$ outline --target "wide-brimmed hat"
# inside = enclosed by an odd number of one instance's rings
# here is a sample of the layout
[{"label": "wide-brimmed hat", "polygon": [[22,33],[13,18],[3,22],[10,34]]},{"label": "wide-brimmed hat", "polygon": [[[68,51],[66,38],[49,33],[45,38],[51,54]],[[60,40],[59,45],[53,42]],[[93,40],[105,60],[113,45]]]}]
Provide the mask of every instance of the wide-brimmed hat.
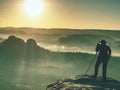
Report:
[{"label": "wide-brimmed hat", "polygon": [[101,40],[101,44],[106,44],[107,42],[105,40]]}]

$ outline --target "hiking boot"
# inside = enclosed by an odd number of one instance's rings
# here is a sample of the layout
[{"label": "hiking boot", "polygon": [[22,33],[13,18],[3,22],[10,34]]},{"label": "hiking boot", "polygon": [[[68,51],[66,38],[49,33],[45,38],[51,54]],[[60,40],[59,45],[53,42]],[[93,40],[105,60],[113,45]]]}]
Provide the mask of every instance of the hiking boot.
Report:
[{"label": "hiking boot", "polygon": [[106,82],[106,78],[102,78],[102,81],[105,82]]}]

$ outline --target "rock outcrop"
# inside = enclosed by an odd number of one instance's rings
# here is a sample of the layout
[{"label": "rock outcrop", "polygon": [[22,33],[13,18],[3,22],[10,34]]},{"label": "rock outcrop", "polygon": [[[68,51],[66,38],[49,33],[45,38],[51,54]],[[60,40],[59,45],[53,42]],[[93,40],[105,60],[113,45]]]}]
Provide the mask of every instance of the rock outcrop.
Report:
[{"label": "rock outcrop", "polygon": [[120,90],[120,82],[116,80],[111,78],[107,78],[107,79],[104,83],[101,79],[101,77],[99,77],[96,79],[88,75],[79,75],[77,76],[68,78],[61,80],[59,80],[54,83],[48,85],[46,89],[47,90]]},{"label": "rock outcrop", "polygon": [[37,45],[36,41],[33,39],[28,39],[25,43],[25,41],[19,38],[16,38],[18,37],[11,35],[13,36],[10,36],[5,40],[1,42],[0,43],[0,58],[11,59],[9,58],[13,59],[20,58],[33,59],[33,60],[35,59],[44,57],[46,54],[47,52],[48,54],[49,50],[47,50]]}]

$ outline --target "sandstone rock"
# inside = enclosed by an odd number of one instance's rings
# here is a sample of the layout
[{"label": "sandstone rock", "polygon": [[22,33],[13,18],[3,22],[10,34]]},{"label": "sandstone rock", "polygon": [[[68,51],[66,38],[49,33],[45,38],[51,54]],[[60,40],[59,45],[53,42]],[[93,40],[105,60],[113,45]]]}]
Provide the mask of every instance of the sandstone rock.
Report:
[{"label": "sandstone rock", "polygon": [[96,79],[89,75],[79,75],[77,76],[76,76],[68,78],[61,80],[59,80],[54,83],[48,85],[46,89],[47,90],[120,90],[120,82],[116,80],[111,78],[107,78],[107,79],[106,81],[102,81],[101,77],[96,78]]}]

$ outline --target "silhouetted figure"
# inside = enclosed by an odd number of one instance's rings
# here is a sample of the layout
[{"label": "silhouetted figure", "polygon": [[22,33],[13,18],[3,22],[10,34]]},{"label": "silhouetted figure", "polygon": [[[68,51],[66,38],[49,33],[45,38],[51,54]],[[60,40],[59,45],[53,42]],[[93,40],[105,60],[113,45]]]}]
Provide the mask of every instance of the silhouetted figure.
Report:
[{"label": "silhouetted figure", "polygon": [[102,63],[103,66],[101,67],[103,68],[102,79],[104,82],[106,79],[106,75],[107,69],[106,71],[107,67],[107,64],[111,54],[111,48],[107,45],[105,44],[108,43],[104,40],[102,40],[97,44],[96,49],[96,53],[98,53],[98,56],[97,61],[95,65],[94,77],[96,78],[98,74],[98,69],[101,63]]}]

